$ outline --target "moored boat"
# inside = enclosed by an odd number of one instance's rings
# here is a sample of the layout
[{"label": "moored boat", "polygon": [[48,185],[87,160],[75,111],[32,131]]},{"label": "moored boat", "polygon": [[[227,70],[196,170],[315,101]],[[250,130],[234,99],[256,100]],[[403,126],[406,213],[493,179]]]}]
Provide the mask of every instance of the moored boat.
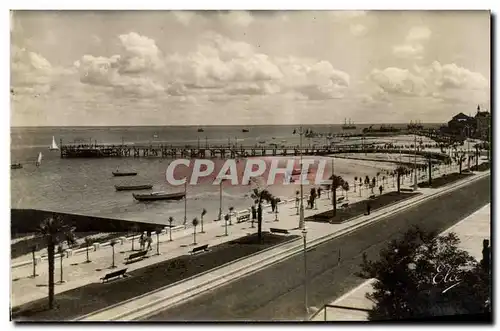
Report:
[{"label": "moored boat", "polygon": [[17,163],[15,164],[11,164],[11,169],[19,169],[23,168],[22,164],[21,163]]},{"label": "moored boat", "polygon": [[242,132],[249,132],[249,130],[247,129],[242,129]]},{"label": "moored boat", "polygon": [[202,128],[200,128],[196,131],[199,132],[204,132],[204,129]]},{"label": "moored boat", "polygon": [[117,172],[112,172],[113,176],[136,176],[137,174],[137,172],[123,172],[115,171]]},{"label": "moored boat", "polygon": [[115,185],[116,192],[117,191],[136,190],[145,190],[152,189],[153,185]]},{"label": "moored boat", "polygon": [[146,201],[165,200],[180,200],[184,198],[186,193],[182,192],[175,193],[157,192],[152,192],[154,193],[146,194],[137,194],[133,193],[133,196],[136,200],[141,201]]}]

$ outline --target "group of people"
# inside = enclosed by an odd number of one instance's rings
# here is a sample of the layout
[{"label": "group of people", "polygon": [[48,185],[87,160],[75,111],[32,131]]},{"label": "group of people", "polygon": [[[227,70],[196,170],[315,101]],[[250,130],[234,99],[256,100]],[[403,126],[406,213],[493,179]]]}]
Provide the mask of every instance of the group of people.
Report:
[{"label": "group of people", "polygon": [[[151,232],[149,231],[146,232],[146,231],[142,233],[139,240],[140,244],[141,250],[146,250],[144,249],[151,250],[152,250],[151,244],[152,246],[152,241]],[[146,246],[147,243],[147,248],[145,248]]]}]

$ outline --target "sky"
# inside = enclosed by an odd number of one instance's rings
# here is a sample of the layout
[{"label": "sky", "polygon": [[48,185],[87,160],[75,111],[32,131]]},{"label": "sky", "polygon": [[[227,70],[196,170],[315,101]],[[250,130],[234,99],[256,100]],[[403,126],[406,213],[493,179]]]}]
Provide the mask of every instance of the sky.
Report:
[{"label": "sky", "polygon": [[347,118],[356,123],[405,123],[416,121],[431,123],[446,122],[457,113],[475,114],[478,104],[484,110],[490,109],[490,15],[487,11],[104,11],[16,11],[11,13],[11,126],[173,125],[205,125],[314,124],[341,123]]}]

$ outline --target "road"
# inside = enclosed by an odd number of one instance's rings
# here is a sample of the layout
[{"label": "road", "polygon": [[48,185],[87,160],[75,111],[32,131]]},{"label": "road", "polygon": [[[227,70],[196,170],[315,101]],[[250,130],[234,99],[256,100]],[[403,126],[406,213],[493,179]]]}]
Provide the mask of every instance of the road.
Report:
[{"label": "road", "polygon": [[[390,216],[362,228],[353,233],[328,241],[307,252],[309,305],[318,308],[336,298],[364,281],[355,275],[362,260],[362,255],[365,251],[370,259],[377,259],[380,251],[392,239],[397,238],[414,224],[426,230],[441,232],[476,210],[490,202],[490,176],[445,194],[398,214]],[[220,321],[265,320],[299,320],[303,316],[304,306],[304,271],[303,255],[299,254],[267,268],[202,295],[184,303],[161,312],[146,319],[152,321],[199,321],[216,320]],[[341,252],[341,263],[337,259],[339,248]]]}]

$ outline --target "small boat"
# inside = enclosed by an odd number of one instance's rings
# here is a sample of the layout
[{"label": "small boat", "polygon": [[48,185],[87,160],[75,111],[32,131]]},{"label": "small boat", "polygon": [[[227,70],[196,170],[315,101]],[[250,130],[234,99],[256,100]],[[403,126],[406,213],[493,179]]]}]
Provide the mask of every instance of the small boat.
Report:
[{"label": "small boat", "polygon": [[196,131],[200,132],[204,132],[204,129],[200,128]]},{"label": "small boat", "polygon": [[136,190],[145,190],[152,189],[153,185],[131,185],[125,186],[115,185],[116,192],[117,191]]},{"label": "small boat", "polygon": [[286,140],[281,140],[282,143],[286,143],[288,141]]},{"label": "small boat", "polygon": [[180,200],[184,198],[186,193],[182,192],[174,193],[158,192],[154,192],[150,194],[137,194],[133,193],[133,196],[136,200],[141,201],[146,201],[165,200]]},{"label": "small boat", "polygon": [[249,130],[247,129],[242,129],[242,132],[249,132]]},{"label": "small boat", "polygon": [[265,142],[267,141],[261,141],[263,140],[259,141],[258,142],[258,143],[263,144],[267,143]]},{"label": "small boat", "polygon": [[23,168],[22,164],[21,163],[17,163],[15,164],[11,164],[11,169],[19,169]]},{"label": "small boat", "polygon": [[115,177],[122,176],[136,176],[137,174],[137,172],[123,172],[115,171],[117,172],[112,172],[113,176],[117,176]]},{"label": "small boat", "polygon": [[36,162],[36,166],[38,167],[42,164],[41,163],[43,157],[41,152],[40,151]]},{"label": "small boat", "polygon": [[55,138],[53,135],[52,143],[50,147],[49,146],[49,150],[53,151],[55,150],[59,150],[59,148],[56,143]]}]

